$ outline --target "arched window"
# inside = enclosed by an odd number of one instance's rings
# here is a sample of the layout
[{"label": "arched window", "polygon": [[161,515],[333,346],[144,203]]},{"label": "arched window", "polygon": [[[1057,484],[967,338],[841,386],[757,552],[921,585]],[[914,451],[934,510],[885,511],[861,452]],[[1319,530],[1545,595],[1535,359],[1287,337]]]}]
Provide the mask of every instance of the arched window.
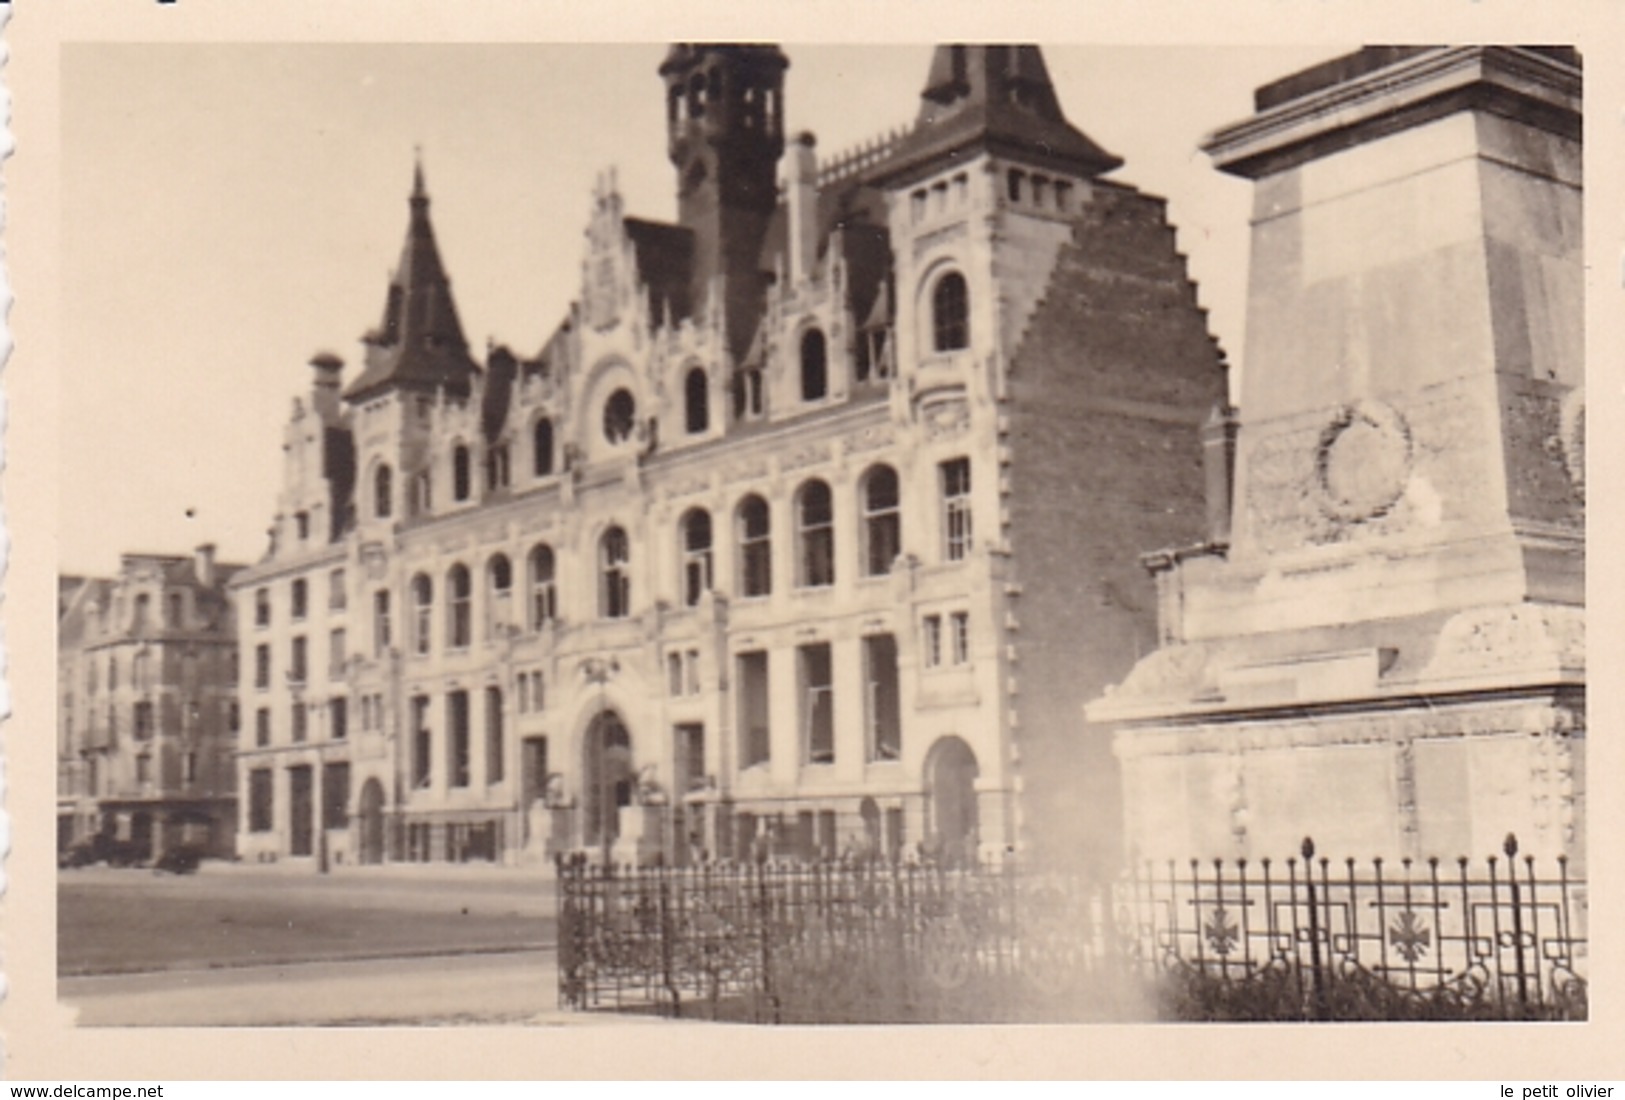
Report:
[{"label": "arched window", "polygon": [[488,616],[488,635],[494,639],[500,637],[511,621],[512,570],[510,561],[506,555],[499,553],[490,558],[487,565],[489,611]]},{"label": "arched window", "polygon": [[466,501],[471,493],[470,454],[467,446],[459,445],[453,450],[453,496],[455,501]]},{"label": "arched window", "polygon": [[616,525],[605,532],[600,541],[600,560],[601,576],[600,609],[603,618],[623,618],[629,615],[630,600],[629,543],[625,531]]},{"label": "arched window", "polygon": [[737,508],[737,519],[740,565],[739,583],[741,595],[745,597],[762,597],[771,593],[771,557],[770,508],[761,496],[751,495],[743,499]]},{"label": "arched window", "polygon": [[533,431],[534,474],[539,477],[550,476],[554,470],[554,452],[553,427],[550,419],[544,417],[536,422]]},{"label": "arched window", "polygon": [[709,513],[702,509],[692,509],[685,514],[680,522],[680,535],[682,547],[682,598],[685,606],[696,606],[704,592],[711,588],[712,576],[712,525]]},{"label": "arched window", "polygon": [[531,597],[530,604],[530,626],[532,630],[540,630],[544,624],[555,619],[557,614],[555,579],[555,561],[553,552],[547,544],[538,544],[529,554],[529,573]]},{"label": "arched window", "polygon": [[380,464],[375,473],[374,489],[375,505],[375,517],[380,518],[389,518],[392,514],[392,470],[388,464]]},{"label": "arched window", "polygon": [[833,585],[835,572],[832,494],[828,484],[820,480],[813,480],[804,484],[797,493],[799,583],[804,587],[819,587]]},{"label": "arched window", "polygon": [[949,272],[937,282],[932,295],[932,310],[934,341],[934,349],[939,352],[968,348],[968,290],[963,276],[957,272]]},{"label": "arched window", "polygon": [[432,604],[432,582],[426,575],[420,574],[413,578],[411,585],[414,609],[413,644],[417,655],[427,655],[430,651]]},{"label": "arched window", "polygon": [[704,433],[708,428],[708,380],[705,370],[696,366],[688,372],[684,381],[685,411],[685,429],[690,434]]},{"label": "arched window", "polygon": [[898,476],[891,466],[881,465],[872,468],[862,480],[863,530],[863,566],[865,575],[876,576],[889,574],[900,552],[900,500]]},{"label": "arched window", "polygon": [[821,330],[812,327],[802,337],[800,353],[801,369],[801,392],[803,401],[822,400],[827,394],[827,351],[825,337]]},{"label": "arched window", "polygon": [[448,617],[447,622],[447,644],[449,648],[460,649],[468,647],[471,639],[471,579],[468,568],[458,563],[448,571],[447,578]]}]

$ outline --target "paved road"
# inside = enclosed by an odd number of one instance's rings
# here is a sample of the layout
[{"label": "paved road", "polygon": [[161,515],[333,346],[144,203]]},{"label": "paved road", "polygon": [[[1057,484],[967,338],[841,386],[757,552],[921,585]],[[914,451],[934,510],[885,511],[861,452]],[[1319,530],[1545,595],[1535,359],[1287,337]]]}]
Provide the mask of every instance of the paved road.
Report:
[{"label": "paved road", "polygon": [[563,1013],[556,1009],[556,965],[552,950],[405,958],[62,978],[57,989],[60,1002],[78,1009],[80,1026],[271,1026],[296,1024],[533,1023],[573,1024],[602,1022],[602,1017]]}]

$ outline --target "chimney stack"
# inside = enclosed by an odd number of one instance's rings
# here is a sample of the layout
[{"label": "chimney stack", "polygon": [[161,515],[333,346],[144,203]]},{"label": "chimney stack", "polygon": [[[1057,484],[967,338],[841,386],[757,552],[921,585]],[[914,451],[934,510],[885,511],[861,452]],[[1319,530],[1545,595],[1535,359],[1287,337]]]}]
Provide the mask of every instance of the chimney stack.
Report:
[{"label": "chimney stack", "polygon": [[811,277],[817,258],[818,231],[817,202],[817,164],[814,134],[804,131],[796,137],[789,150],[787,184],[789,231],[790,271],[793,284],[801,284]]},{"label": "chimney stack", "polygon": [[329,423],[338,417],[340,406],[340,380],[343,368],[343,360],[329,352],[320,352],[309,361],[315,375],[312,386],[312,404],[315,412],[324,423]]},{"label": "chimney stack", "polygon": [[210,542],[198,546],[195,551],[194,568],[196,578],[199,584],[206,588],[213,588],[216,582],[215,560],[216,546]]}]

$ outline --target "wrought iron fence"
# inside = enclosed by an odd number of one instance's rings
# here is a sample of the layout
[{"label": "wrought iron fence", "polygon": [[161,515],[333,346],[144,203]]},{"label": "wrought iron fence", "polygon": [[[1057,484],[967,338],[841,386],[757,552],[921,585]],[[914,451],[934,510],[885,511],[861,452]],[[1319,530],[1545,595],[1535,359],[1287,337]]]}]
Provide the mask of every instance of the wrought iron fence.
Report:
[{"label": "wrought iron fence", "polygon": [[1467,860],[1332,865],[1306,841],[1300,859],[1145,868],[1110,882],[1015,863],[950,869],[926,865],[725,863],[688,868],[599,866],[578,857],[559,862],[559,995],[561,1006],[787,1023],[1140,1019],[1576,1019],[1586,1015],[1585,889],[1560,859],[1555,876],[1541,877],[1509,836],[1504,856],[1473,870]]}]

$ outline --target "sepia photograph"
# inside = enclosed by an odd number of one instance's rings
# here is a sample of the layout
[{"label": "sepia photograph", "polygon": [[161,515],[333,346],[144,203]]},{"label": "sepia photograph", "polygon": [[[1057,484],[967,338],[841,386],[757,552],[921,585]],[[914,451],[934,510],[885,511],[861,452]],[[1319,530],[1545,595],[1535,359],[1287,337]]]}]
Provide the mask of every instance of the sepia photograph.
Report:
[{"label": "sepia photograph", "polygon": [[1592,860],[1588,860],[1586,492],[1587,235],[1584,77],[1601,63],[1585,37],[1409,43],[1398,35],[1205,45],[929,34],[922,23],[901,43],[696,34],[694,42],[222,35],[159,42],[88,36],[57,45],[55,686],[55,774],[53,1024],[81,1037],[348,1034],[596,1034],[618,1044],[870,1034],[951,1035],[968,1026],[1093,1025],[1215,1038],[1238,1024],[1312,1026],[1329,1041],[1376,1026],[1525,1025],[1582,1036],[1619,993],[1593,974]]}]

